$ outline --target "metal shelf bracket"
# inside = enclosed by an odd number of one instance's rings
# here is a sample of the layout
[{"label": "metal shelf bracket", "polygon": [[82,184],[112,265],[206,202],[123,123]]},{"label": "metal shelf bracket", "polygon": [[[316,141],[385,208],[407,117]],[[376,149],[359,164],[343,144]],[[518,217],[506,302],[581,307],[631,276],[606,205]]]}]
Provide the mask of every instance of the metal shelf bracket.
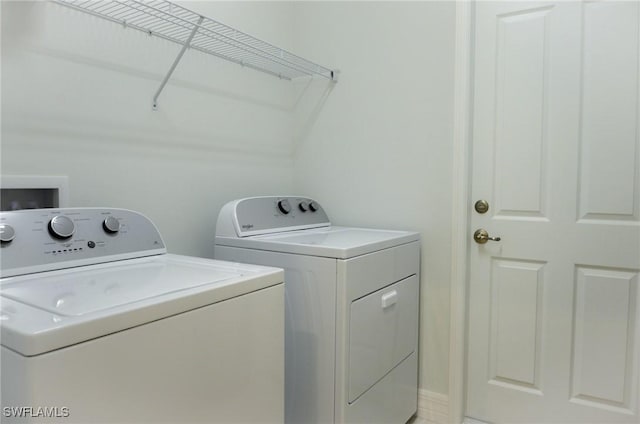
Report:
[{"label": "metal shelf bracket", "polygon": [[193,28],[188,38],[184,44],[170,68],[168,72],[161,83],[153,98],[153,102],[152,104],[153,110],[157,110],[158,104],[158,98],[177,66],[185,52],[189,48],[194,37],[199,28],[200,25],[205,18],[201,15],[197,23]]}]

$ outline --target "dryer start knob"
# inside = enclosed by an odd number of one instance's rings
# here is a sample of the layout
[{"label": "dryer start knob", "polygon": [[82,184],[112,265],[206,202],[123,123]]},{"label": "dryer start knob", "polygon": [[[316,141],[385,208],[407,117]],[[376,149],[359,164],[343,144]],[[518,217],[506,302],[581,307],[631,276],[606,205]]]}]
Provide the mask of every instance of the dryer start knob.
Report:
[{"label": "dryer start knob", "polygon": [[286,215],[286,214],[290,213],[291,209],[290,203],[285,199],[278,201],[277,205],[280,212]]},{"label": "dryer start knob", "polygon": [[69,238],[74,234],[75,230],[75,226],[72,220],[66,216],[58,215],[51,219],[48,226],[49,231],[52,236],[59,239],[65,239]]},{"label": "dryer start knob", "polygon": [[114,234],[119,232],[121,227],[120,223],[116,218],[112,216],[108,216],[103,222],[103,228],[106,232],[110,234]]}]

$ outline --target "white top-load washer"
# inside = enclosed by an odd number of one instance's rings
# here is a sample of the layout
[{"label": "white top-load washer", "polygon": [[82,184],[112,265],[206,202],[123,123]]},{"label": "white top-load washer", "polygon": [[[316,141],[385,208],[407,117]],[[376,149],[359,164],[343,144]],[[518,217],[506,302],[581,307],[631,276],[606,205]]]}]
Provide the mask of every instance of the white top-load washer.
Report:
[{"label": "white top-load washer", "polygon": [[223,207],[217,220],[215,258],[285,268],[285,423],[404,423],[417,411],[419,266],[420,246],[418,233],[332,226],[323,208],[315,200],[305,197],[284,196],[280,197],[255,197],[230,202]]},{"label": "white top-load washer", "polygon": [[0,294],[2,422],[11,422],[128,423],[187,422],[256,423],[284,421],[284,291],[282,270],[168,254],[158,231],[151,221],[138,213],[120,209],[85,208],[81,209],[42,209],[0,213],[1,264]]}]

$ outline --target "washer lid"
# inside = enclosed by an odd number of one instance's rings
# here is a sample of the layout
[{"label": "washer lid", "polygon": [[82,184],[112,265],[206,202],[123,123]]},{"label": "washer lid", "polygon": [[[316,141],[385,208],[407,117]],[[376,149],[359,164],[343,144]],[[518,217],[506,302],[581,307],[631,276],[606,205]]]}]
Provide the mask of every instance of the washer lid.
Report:
[{"label": "washer lid", "polygon": [[419,234],[414,232],[369,229],[348,227],[335,227],[295,231],[281,233],[240,238],[216,237],[216,244],[220,245],[291,253],[334,258],[345,259],[419,240]]},{"label": "washer lid", "polygon": [[78,316],[96,312],[208,284],[216,284],[229,279],[241,277],[242,273],[195,264],[186,264],[180,261],[151,260],[135,263],[123,263],[118,266],[99,269],[86,269],[46,276],[36,275],[26,277],[14,283],[2,284],[2,295],[6,297],[31,306],[63,316]]},{"label": "washer lid", "polygon": [[278,269],[172,255],[160,255],[151,257],[8,278],[0,280],[2,303],[0,318],[2,329],[2,345],[28,356],[56,349],[221,301],[283,282],[282,271]]}]

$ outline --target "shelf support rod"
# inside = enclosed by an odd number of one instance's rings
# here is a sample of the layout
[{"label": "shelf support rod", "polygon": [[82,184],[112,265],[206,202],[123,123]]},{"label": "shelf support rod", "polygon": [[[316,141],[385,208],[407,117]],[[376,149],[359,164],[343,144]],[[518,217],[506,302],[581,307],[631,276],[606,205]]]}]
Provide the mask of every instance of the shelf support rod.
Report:
[{"label": "shelf support rod", "polygon": [[153,110],[157,110],[158,98],[163,90],[169,79],[176,68],[182,57],[188,48],[189,48],[192,41],[200,26],[204,19],[204,16],[200,16],[200,17],[197,23],[194,27],[181,49],[166,75],[160,85],[153,98]]}]

